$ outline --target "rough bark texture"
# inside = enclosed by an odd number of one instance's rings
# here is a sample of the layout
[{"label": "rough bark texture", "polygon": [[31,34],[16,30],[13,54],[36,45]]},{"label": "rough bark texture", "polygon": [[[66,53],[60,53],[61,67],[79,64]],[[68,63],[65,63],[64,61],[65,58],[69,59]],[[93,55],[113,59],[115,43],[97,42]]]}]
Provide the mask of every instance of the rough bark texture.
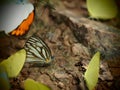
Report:
[{"label": "rough bark texture", "polygon": [[86,18],[80,17],[82,18],[76,18],[69,16],[62,12],[58,13],[60,12],[55,12],[53,13],[52,14],[54,19],[52,20],[56,19],[57,22],[60,22],[62,19],[62,23],[63,21],[72,31],[78,41],[86,47],[88,48],[91,54],[97,51],[100,51],[106,60],[107,59],[110,57],[114,56],[112,57],[116,57],[118,56],[119,58],[120,52],[120,30],[114,27],[100,23],[101,22],[94,21]]}]

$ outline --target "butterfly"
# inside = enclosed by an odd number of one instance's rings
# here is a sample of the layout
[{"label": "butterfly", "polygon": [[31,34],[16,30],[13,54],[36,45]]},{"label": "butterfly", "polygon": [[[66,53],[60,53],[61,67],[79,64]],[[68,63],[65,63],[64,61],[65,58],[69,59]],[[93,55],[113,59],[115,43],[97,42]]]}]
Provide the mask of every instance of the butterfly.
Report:
[{"label": "butterfly", "polygon": [[25,47],[27,57],[26,62],[36,62],[41,66],[49,65],[53,60],[53,55],[52,57],[51,51],[47,44],[38,36],[36,35],[34,35],[30,37],[25,44],[24,49]]},{"label": "butterfly", "polygon": [[1,20],[0,25],[0,31],[3,31],[4,30],[6,34],[10,33],[12,35],[19,36],[23,35],[28,31],[30,26],[32,23],[34,19],[34,8],[33,4],[29,3],[23,3],[25,4],[21,3],[19,4],[13,3],[9,3],[11,4],[5,4],[1,6],[0,7],[1,14],[0,15],[0,22]]}]

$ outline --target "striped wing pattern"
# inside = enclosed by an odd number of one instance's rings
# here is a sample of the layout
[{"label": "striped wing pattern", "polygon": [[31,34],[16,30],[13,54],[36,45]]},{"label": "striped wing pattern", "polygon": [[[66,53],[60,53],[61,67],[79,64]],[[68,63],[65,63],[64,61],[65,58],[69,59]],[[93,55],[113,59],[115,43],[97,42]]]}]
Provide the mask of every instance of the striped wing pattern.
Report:
[{"label": "striped wing pattern", "polygon": [[37,62],[41,64],[48,64],[52,61],[51,57],[52,57],[50,49],[47,45],[39,36],[35,35],[33,35],[33,36],[29,38],[25,45],[25,47],[24,47],[27,53],[27,60],[25,61],[30,62],[34,62],[32,61]]}]

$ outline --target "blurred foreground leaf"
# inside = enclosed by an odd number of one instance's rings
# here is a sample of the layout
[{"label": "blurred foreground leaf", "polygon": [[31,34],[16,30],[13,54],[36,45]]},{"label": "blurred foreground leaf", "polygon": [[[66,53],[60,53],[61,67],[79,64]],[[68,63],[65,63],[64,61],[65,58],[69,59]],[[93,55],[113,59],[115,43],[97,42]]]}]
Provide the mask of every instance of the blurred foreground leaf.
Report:
[{"label": "blurred foreground leaf", "polygon": [[99,71],[100,57],[100,52],[97,52],[93,57],[91,60],[85,73],[85,76],[84,76],[87,86],[89,90],[94,90],[95,87],[98,81]]},{"label": "blurred foreground leaf", "polygon": [[23,49],[19,51],[9,57],[7,58],[9,59],[3,60],[0,64],[0,66],[4,67],[8,75],[8,77],[16,77],[18,75],[22,68],[24,64],[26,56],[26,51]]},{"label": "blurred foreground leaf", "polygon": [[52,90],[50,88],[43,84],[35,81],[31,79],[27,79],[26,81],[25,79],[24,86],[25,90]]},{"label": "blurred foreground leaf", "polygon": [[10,89],[10,85],[8,76],[6,70],[5,71],[4,67],[0,66],[0,90],[9,90]]},{"label": "blurred foreground leaf", "polygon": [[93,18],[100,19],[111,19],[115,17],[116,17],[117,13],[118,13],[117,6],[115,2],[115,0],[87,0],[87,8],[89,12],[91,17]]}]

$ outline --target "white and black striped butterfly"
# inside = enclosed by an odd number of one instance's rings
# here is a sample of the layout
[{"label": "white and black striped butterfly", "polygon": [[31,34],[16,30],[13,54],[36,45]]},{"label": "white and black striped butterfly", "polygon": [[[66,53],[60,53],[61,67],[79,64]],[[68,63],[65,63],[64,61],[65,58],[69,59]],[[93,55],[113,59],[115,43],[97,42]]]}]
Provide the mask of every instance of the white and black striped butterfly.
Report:
[{"label": "white and black striped butterfly", "polygon": [[24,47],[26,51],[27,55],[27,59],[26,62],[35,62],[43,66],[51,63],[53,59],[52,60],[52,55],[50,49],[46,43],[38,36],[37,35],[33,35],[33,36],[29,38]]}]

